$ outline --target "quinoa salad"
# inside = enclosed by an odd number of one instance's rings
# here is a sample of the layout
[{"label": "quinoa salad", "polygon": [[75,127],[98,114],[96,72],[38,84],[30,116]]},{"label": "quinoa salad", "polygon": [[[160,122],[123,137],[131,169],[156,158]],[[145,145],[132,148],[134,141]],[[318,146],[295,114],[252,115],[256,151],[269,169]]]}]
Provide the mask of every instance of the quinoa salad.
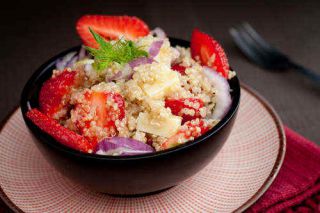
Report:
[{"label": "quinoa salad", "polygon": [[231,104],[230,88],[227,80],[235,76],[235,72],[230,70],[226,56],[219,43],[210,36],[196,29],[192,32],[190,48],[172,46],[164,31],[159,28],[149,31],[149,27],[141,20],[135,17],[119,16],[85,15],[78,20],[76,28],[84,44],[79,52],[71,52],[58,60],[51,78],[44,82],[39,93],[39,108],[30,109],[27,113],[27,117],[41,129],[63,144],[71,148],[82,152],[103,155],[134,155],[150,153],[164,150],[181,145],[202,135],[212,128],[222,119],[229,109]]}]

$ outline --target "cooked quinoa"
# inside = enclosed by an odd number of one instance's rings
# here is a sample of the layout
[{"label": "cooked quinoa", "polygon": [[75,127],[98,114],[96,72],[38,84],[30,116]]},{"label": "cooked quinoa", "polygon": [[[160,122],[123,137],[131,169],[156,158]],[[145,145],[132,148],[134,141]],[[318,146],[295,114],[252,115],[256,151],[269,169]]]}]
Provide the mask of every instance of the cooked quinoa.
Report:
[{"label": "cooked quinoa", "polygon": [[[94,60],[89,57],[82,59],[66,70],[69,71],[76,71],[78,78],[77,87],[73,87],[70,95],[63,99],[65,107],[54,115],[54,118],[66,127],[88,138],[94,138],[98,141],[106,137],[117,136],[131,138],[150,144],[157,150],[165,149],[161,145],[175,135],[184,130],[183,121],[183,115],[195,116],[197,110],[199,117],[189,122],[193,124],[199,123],[201,119],[204,124],[210,128],[217,124],[220,120],[211,118],[216,104],[216,90],[214,86],[203,73],[203,67],[191,57],[190,49],[178,46],[172,47],[168,39],[164,39],[158,54],[153,58],[153,62],[139,65],[133,68],[133,75],[126,79],[109,80],[123,70],[125,65],[113,63],[107,68],[98,72],[93,67]],[[85,97],[94,91],[117,93],[123,97],[124,101],[125,117],[117,119],[117,117],[111,118],[115,120],[115,128],[107,129],[97,124],[95,119],[96,111],[91,109]],[[160,39],[151,35],[135,40],[135,45],[140,48],[148,52],[152,44]],[[166,106],[166,99],[179,99],[186,100],[182,103],[189,107],[184,108],[177,114],[173,114],[172,109]],[[172,69],[172,64],[177,64],[186,67],[184,75]],[[117,111],[119,106],[112,99],[107,99],[107,105],[112,106],[112,110]],[[189,101],[191,98],[201,99],[203,103],[203,107],[197,102]],[[53,78],[61,72],[57,70],[53,72]],[[229,78],[234,76],[235,72],[229,72]],[[187,140],[192,140],[195,136],[189,135]],[[201,133],[200,126],[194,129]],[[75,106],[82,105],[81,111]],[[177,143],[184,143],[184,140]],[[209,60],[214,61],[214,57]]]}]

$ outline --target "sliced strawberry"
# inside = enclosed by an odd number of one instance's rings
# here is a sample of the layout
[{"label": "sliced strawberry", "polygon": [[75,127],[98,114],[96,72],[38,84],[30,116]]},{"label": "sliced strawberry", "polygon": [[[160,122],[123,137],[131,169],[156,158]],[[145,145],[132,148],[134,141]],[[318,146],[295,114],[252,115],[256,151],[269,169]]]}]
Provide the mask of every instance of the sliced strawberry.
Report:
[{"label": "sliced strawberry", "polygon": [[37,126],[42,130],[50,135],[54,138],[59,142],[69,147],[83,152],[90,153],[91,153],[93,149],[92,144],[88,142],[85,138],[70,130],[60,125],[58,122],[44,114],[37,109],[30,109],[26,114],[27,117]]},{"label": "sliced strawberry", "polygon": [[192,33],[191,42],[191,52],[192,56],[195,60],[199,59],[202,65],[205,65],[211,67],[221,74],[226,78],[228,77],[229,66],[227,57],[223,49],[218,42],[211,37],[209,35],[202,32],[197,29],[194,29]]},{"label": "sliced strawberry", "polygon": [[186,122],[183,126],[181,126],[177,133],[169,138],[162,144],[161,145],[161,149],[163,150],[174,147],[178,145],[182,144],[190,140],[192,140],[200,136],[205,133],[211,128],[206,121],[205,121],[201,119],[197,119],[190,121]]},{"label": "sliced strawberry", "polygon": [[200,111],[200,109],[204,107],[204,104],[202,100],[198,98],[182,98],[180,99],[166,99],[165,102],[165,107],[169,107],[171,110],[172,114],[179,116],[180,116],[184,119],[182,121],[183,123],[197,118],[201,118],[202,117]]},{"label": "sliced strawberry", "polygon": [[97,44],[89,30],[89,27],[103,37],[108,40],[117,39],[122,36],[129,40],[133,40],[139,37],[145,36],[149,33],[149,29],[147,25],[140,19],[136,17],[124,16],[116,16],[94,15],[84,15],[77,21],[76,28],[78,33],[83,41],[84,44],[93,48],[98,48],[98,44]]},{"label": "sliced strawberry", "polygon": [[185,75],[185,73],[186,67],[182,66],[178,64],[175,64],[174,66],[173,64],[171,68],[176,71],[180,73],[181,75]]},{"label": "sliced strawberry", "polygon": [[79,101],[71,112],[71,120],[73,121],[79,132],[91,142],[96,143],[103,138],[115,136],[117,133],[116,122],[122,120],[125,116],[125,103],[123,98],[120,94],[111,92],[104,92],[88,90],[84,94],[84,100]]},{"label": "sliced strawberry", "polygon": [[51,78],[44,83],[40,91],[39,96],[39,100],[40,110],[48,116],[53,118],[58,119],[66,115],[67,111],[68,100],[69,100],[72,87],[76,86],[78,83],[76,79],[77,73],[76,71],[72,71],[64,70],[58,75]]}]

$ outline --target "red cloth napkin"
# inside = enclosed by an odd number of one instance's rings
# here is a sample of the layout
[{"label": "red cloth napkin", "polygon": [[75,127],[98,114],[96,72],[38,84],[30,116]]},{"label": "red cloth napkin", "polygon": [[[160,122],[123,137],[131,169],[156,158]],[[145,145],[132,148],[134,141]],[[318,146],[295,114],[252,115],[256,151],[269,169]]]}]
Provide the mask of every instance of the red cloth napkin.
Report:
[{"label": "red cloth napkin", "polygon": [[279,173],[275,180],[263,196],[252,206],[248,210],[248,212],[320,212],[320,148],[314,143],[309,141],[289,128],[285,127],[285,130],[287,141],[286,153],[284,161]]}]

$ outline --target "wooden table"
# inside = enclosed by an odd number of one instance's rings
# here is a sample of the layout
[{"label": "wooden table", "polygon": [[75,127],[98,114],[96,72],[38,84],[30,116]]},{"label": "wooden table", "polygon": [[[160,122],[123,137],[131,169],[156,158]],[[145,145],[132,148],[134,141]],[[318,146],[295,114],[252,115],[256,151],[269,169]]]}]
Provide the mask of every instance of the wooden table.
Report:
[{"label": "wooden table", "polygon": [[0,39],[1,43],[0,50],[1,78],[0,91],[0,120],[4,119],[7,114],[18,104],[20,93],[25,83],[32,73],[46,60],[65,49],[80,44],[80,40],[75,30],[75,22],[82,14],[122,14],[135,15],[146,21],[152,29],[158,25],[162,28],[171,36],[189,40],[192,29],[196,27],[212,35],[223,44],[232,66],[237,72],[241,80],[257,90],[273,105],[285,124],[306,137],[320,144],[320,89],[315,87],[308,81],[299,75],[293,72],[274,73],[265,71],[249,63],[236,48],[228,32],[230,27],[243,21],[248,21],[270,42],[291,56],[295,60],[320,73],[320,1],[278,1],[274,0],[256,1],[252,0],[230,1],[180,1],[122,1],[118,0],[108,1],[104,0],[86,1],[82,0],[72,1],[42,1],[38,3],[18,0],[19,1],[7,1],[0,6]]}]

